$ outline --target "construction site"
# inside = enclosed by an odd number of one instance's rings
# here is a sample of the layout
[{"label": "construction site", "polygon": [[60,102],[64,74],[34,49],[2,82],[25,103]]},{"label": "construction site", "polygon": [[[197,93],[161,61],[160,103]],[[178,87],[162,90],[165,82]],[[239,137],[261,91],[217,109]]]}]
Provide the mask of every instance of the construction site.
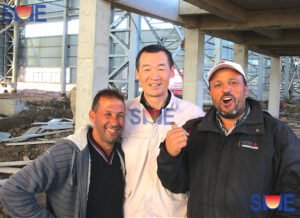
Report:
[{"label": "construction site", "polygon": [[[99,90],[107,87],[119,89],[128,100],[137,97],[142,91],[139,83],[135,76],[135,59],[138,51],[146,45],[155,44],[163,45],[170,51],[175,62],[175,75],[171,79],[169,89],[178,97],[193,102],[207,111],[213,104],[208,91],[207,73],[211,67],[223,60],[235,61],[244,68],[248,78],[249,97],[259,101],[265,111],[286,123],[300,139],[300,3],[296,1],[275,1],[270,0],[260,1],[240,1],[236,0],[218,1],[186,0],[162,1],[126,0],[93,0],[89,1],[79,0],[1,0],[0,5],[0,187],[12,175],[35,159],[49,148],[54,145],[56,140],[68,136],[81,126],[89,123],[88,115],[94,94]],[[0,217],[9,217],[3,208],[0,203]]]}]

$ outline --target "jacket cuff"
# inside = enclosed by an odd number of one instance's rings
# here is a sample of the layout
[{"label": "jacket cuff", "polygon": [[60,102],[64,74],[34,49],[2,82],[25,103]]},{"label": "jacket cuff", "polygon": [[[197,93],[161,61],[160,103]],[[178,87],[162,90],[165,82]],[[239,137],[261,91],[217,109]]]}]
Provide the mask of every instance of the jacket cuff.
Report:
[{"label": "jacket cuff", "polygon": [[177,156],[175,157],[170,155],[166,149],[165,142],[165,141],[161,143],[160,146],[160,159],[166,163],[171,163],[175,162],[181,157],[181,153]]}]

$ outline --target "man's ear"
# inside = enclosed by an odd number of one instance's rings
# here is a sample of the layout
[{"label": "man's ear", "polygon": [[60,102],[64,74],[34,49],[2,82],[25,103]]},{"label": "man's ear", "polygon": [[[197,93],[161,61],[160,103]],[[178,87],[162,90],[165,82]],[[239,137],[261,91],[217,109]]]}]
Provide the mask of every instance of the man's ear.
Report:
[{"label": "man's ear", "polygon": [[249,91],[249,88],[247,83],[245,86],[245,94],[248,98]]},{"label": "man's ear", "polygon": [[139,80],[139,74],[138,70],[135,71],[136,79]]},{"label": "man's ear", "polygon": [[211,98],[211,92],[210,85],[208,85],[208,94]]},{"label": "man's ear", "polygon": [[175,74],[175,69],[174,64],[171,68],[171,78],[174,78]]},{"label": "man's ear", "polygon": [[89,118],[92,123],[96,122],[95,121],[95,113],[92,109],[89,113]]}]

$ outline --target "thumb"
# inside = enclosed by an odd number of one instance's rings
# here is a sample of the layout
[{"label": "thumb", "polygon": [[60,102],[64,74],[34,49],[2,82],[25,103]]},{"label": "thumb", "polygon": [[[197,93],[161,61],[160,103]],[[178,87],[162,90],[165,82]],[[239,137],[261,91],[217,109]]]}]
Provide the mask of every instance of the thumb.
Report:
[{"label": "thumb", "polygon": [[172,129],[178,128],[178,126],[174,121],[172,124]]}]

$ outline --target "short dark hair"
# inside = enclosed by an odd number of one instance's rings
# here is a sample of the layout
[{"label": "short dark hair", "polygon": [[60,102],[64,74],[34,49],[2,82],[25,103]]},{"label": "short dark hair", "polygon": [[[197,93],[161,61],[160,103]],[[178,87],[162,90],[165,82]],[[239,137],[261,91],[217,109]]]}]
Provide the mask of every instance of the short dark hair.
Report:
[{"label": "short dark hair", "polygon": [[164,47],[164,46],[157,44],[152,44],[147,46],[146,46],[141,49],[138,54],[136,58],[136,69],[138,70],[139,68],[140,58],[142,54],[146,52],[147,53],[152,53],[163,52],[167,55],[168,61],[168,62],[171,68],[174,64],[174,61],[172,57],[172,55],[169,50]]},{"label": "short dark hair", "polygon": [[103,89],[99,91],[98,91],[93,100],[92,106],[92,110],[95,111],[97,111],[99,107],[99,101],[101,97],[112,98],[118,99],[122,101],[125,105],[125,102],[123,94],[117,89],[105,88],[107,89]]}]

